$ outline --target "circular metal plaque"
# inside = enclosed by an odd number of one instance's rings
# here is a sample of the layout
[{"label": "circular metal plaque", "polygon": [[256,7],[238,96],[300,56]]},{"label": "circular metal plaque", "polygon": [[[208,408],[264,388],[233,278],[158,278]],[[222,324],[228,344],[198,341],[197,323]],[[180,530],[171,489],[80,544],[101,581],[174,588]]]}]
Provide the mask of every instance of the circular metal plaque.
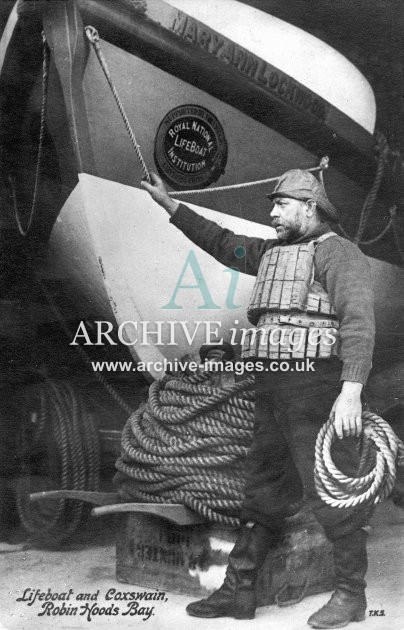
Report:
[{"label": "circular metal plaque", "polygon": [[155,141],[155,161],[160,175],[173,187],[182,190],[197,188],[203,188],[215,181],[223,174],[227,159],[227,143],[222,126],[218,120],[210,111],[203,107],[194,105],[184,105],[175,108],[166,115],[160,124]]}]

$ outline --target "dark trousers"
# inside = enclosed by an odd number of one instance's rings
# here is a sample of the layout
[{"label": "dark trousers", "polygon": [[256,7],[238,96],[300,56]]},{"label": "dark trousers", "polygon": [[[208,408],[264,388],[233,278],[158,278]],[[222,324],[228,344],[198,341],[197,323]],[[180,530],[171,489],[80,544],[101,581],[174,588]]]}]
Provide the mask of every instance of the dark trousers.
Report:
[{"label": "dark trousers", "polygon": [[[254,434],[247,465],[247,477],[242,514],[243,521],[252,520],[268,527],[274,520],[290,515],[297,508],[292,506],[303,499],[308,501],[317,519],[323,527],[328,538],[335,540],[367,524],[371,514],[371,508],[333,508],[321,501],[316,492],[314,482],[315,443],[318,432],[329,416],[332,406],[340,392],[342,384],[340,380],[341,364],[337,358],[327,360],[318,360],[314,362],[315,371],[305,372],[297,371],[295,362],[290,362],[290,371],[269,371],[269,360],[264,363],[268,371],[256,372],[256,398]],[[359,461],[357,439],[345,438],[334,443],[333,458],[337,467],[349,475],[354,475]]]}]

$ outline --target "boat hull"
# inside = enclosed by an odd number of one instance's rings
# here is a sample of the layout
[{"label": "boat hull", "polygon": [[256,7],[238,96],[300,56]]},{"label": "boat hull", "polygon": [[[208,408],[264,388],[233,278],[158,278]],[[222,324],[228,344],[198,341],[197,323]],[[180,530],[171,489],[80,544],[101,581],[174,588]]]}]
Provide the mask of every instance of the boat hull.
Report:
[{"label": "boat hull", "polygon": [[[117,89],[125,106],[125,111],[132,124],[146,164],[153,170],[158,170],[156,159],[156,140],[159,128],[166,115],[174,109],[189,105],[202,108],[216,117],[223,129],[228,149],[224,172],[211,187],[239,184],[278,176],[290,168],[310,168],[319,165],[319,158],[272,128],[257,121],[236,108],[134,56],[129,56],[121,49],[103,42],[103,48],[111,73],[115,77]],[[90,56],[84,78],[83,87],[94,159],[94,171],[99,177],[137,187],[144,175],[115,102],[95,56]],[[229,214],[266,224],[270,205],[264,194],[273,190],[274,183],[255,187],[241,188],[224,192],[206,191],[198,195],[187,195],[182,199]],[[340,208],[344,216],[357,220],[357,209],[363,204],[367,191],[334,167],[332,163],[325,175],[327,192],[335,205]],[[197,188],[190,173],[188,187]],[[180,132],[177,142],[182,140]]]},{"label": "boat hull", "polygon": [[[199,248],[170,223],[164,210],[153,201],[147,193],[136,188],[82,174],[79,183],[62,209],[51,236],[51,265],[68,277],[77,290],[77,301],[83,297],[83,318],[91,315],[96,321],[111,322],[115,332],[121,327],[123,345],[127,345],[135,360],[148,363],[148,371],[155,379],[164,377],[161,362],[165,359],[172,363],[186,355],[196,356],[201,345],[223,340],[233,344],[238,354],[241,331],[250,327],[245,314],[255,277],[232,272]],[[377,348],[379,362],[403,359],[397,340],[404,325],[404,312],[400,290],[404,281],[404,270],[369,258],[376,298]],[[275,234],[272,228],[197,206],[192,207],[202,215],[237,233],[271,239]],[[87,341],[81,329],[75,341],[84,345]],[[103,336],[99,343],[107,345],[111,342]],[[212,303],[206,304],[206,290]]]},{"label": "boat hull", "polygon": [[[272,186],[258,186],[219,193],[208,190],[216,185],[231,185],[278,176],[287,169],[315,167],[325,153],[330,156],[330,167],[325,175],[325,185],[331,201],[340,209],[343,228],[352,236],[356,234],[360,213],[376,173],[371,129],[374,116],[374,99],[365,95],[358,105],[365,112],[366,128],[333,106],[331,90],[330,102],[278,68],[261,59],[234,33],[234,41],[178,9],[159,0],[135,3],[132,12],[127,3],[86,0],[63,2],[49,1],[37,10],[36,17],[42,21],[51,51],[49,79],[49,106],[46,120],[49,136],[44,157],[56,151],[60,171],[56,175],[54,162],[43,169],[42,194],[32,228],[33,236],[38,232],[47,236],[59,210],[77,182],[78,173],[83,172],[136,187],[144,175],[113,96],[95,54],[83,32],[86,23],[99,28],[101,48],[124,109],[148,168],[159,171],[173,189],[206,188],[202,202],[193,195],[187,195],[186,200],[223,212],[265,224],[268,210],[265,194]],[[220,130],[218,137],[220,163],[207,161],[205,177],[199,180],[193,171],[187,172],[187,140],[190,147],[201,139],[197,134],[176,133],[172,138],[160,133],[169,116],[187,106],[203,111],[203,122],[215,119]],[[28,18],[23,14],[4,49],[1,82],[13,85],[10,98],[25,98],[28,119],[16,124],[27,129],[39,115],[39,83],[31,82],[31,93],[22,91],[15,74],[16,63],[22,65],[29,48],[40,72],[38,40],[23,37],[29,29]],[[380,187],[381,195],[368,220],[364,239],[374,239],[388,223],[386,180]],[[363,249],[367,254],[401,264],[391,231]],[[10,159],[20,176],[21,196],[29,198],[33,185],[34,162],[21,169],[18,153]],[[4,114],[10,107],[6,102],[3,113],[4,142],[12,153],[16,137],[7,131],[9,120]],[[346,90],[340,56],[335,52],[334,79],[342,84],[340,92]],[[305,77],[316,74],[320,66],[314,55],[311,68],[303,67]],[[352,84],[352,99],[356,100],[360,85],[356,76],[356,84]],[[18,140],[25,147],[33,138],[27,134]],[[32,15],[32,3],[24,3],[24,10]],[[265,41],[265,24],[258,35]],[[202,46],[202,32],[210,45]],[[183,143],[183,151],[177,151],[177,143]],[[197,33],[195,41],[191,41],[191,32]],[[177,168],[179,158],[185,169]],[[193,3],[186,3],[191,14]]]},{"label": "boat hull", "polygon": [[[38,5],[27,2],[15,29],[7,29],[9,45],[2,45],[0,86],[9,85],[2,107],[2,143],[10,153],[8,166],[19,171],[17,199],[29,200],[36,173],[32,137],[40,112],[40,48],[32,46],[32,70],[25,85],[14,69],[24,66],[30,46],[41,42],[39,27],[43,27],[50,50],[48,105],[40,191],[29,237],[39,256],[54,223],[51,243],[63,265],[66,278],[72,277],[90,302],[94,315],[117,320],[118,327],[125,322],[220,321],[224,338],[232,334],[232,326],[247,327],[244,311],[253,279],[240,276],[232,302],[240,307],[227,307],[232,276],[199,250],[196,257],[216,309],[201,308],[200,290],[184,291],[188,300],[181,309],[166,309],[190,251],[196,249],[179,234],[139,186],[144,173],[133,145],[139,145],[147,168],[160,172],[173,189],[185,194],[181,199],[194,205],[231,229],[262,235],[268,223],[269,204],[265,194],[273,190],[274,183],[216,191],[213,187],[234,185],[278,176],[290,168],[315,168],[325,151],[330,154],[330,166],[324,175],[326,189],[332,203],[340,210],[342,227],[352,236],[356,234],[363,205],[376,173],[370,130],[374,101],[364,99],[362,105],[369,110],[367,130],[312,90],[245,47],[245,42],[221,34],[161,0],[149,0],[130,6],[124,1],[80,0],[70,2],[54,0]],[[402,324],[400,289],[403,275],[392,266],[373,264],[376,291],[385,297],[376,304],[381,339],[388,351],[396,345],[395,332]],[[129,345],[137,359],[177,358],[197,348],[206,338],[206,327],[198,329],[191,344],[186,337],[195,331],[176,328],[174,343],[147,343],[142,347]],[[389,221],[387,185],[384,181],[363,235],[367,239],[377,237]],[[383,237],[362,248],[365,253],[389,262],[402,262],[390,228]],[[83,30],[87,24],[98,28],[101,49],[121,104],[121,113],[97,57]],[[22,103],[15,124],[5,115],[13,98]],[[137,138],[131,141],[122,117],[122,106]],[[131,344],[138,331],[126,329]],[[196,168],[206,159],[201,179]],[[239,61],[245,53],[250,70]],[[201,32],[210,43],[202,46]],[[311,72],[317,72],[315,55]],[[32,28],[32,14],[38,23]],[[195,195],[186,190],[199,189]]]},{"label": "boat hull", "polygon": [[[168,216],[144,191],[117,183],[82,174],[79,183],[63,207],[51,235],[51,265],[72,281],[86,305],[83,316],[111,322],[116,330],[121,325],[122,335],[121,342],[130,349],[135,359],[150,363],[149,370],[153,377],[160,378],[164,375],[161,369],[156,370],[153,364],[164,359],[173,362],[186,354],[195,355],[203,343],[224,340],[236,344],[239,337],[236,331],[250,326],[246,317],[245,306],[254,283],[254,277],[232,272],[195,245],[168,221]],[[197,208],[203,215],[236,232],[269,238],[274,237],[275,231],[271,228],[206,209]],[[194,289],[175,289],[177,285],[194,285]],[[75,341],[84,344],[87,340],[80,334]],[[108,345],[108,338],[102,338],[102,343]],[[159,338],[154,331],[160,330]],[[211,301],[206,302],[207,293]]]}]

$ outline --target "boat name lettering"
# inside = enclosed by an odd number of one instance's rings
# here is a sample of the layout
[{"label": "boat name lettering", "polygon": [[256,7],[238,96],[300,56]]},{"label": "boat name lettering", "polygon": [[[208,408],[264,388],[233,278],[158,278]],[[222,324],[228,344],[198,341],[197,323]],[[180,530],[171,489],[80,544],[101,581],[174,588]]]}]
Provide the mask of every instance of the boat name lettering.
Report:
[{"label": "boat name lettering", "polygon": [[155,141],[155,162],[160,173],[169,183],[175,187],[184,189],[204,187],[217,180],[223,172],[227,159],[227,143],[222,126],[216,117],[205,108],[195,105],[182,105],[168,112],[160,124]]},{"label": "boat name lettering", "polygon": [[204,50],[222,62],[232,66],[242,74],[246,76],[264,88],[268,92],[276,95],[283,101],[314,116],[323,121],[326,116],[326,104],[322,99],[305,87],[277,69],[232,41],[215,32],[208,27],[178,10],[170,29],[180,38],[196,47]]}]

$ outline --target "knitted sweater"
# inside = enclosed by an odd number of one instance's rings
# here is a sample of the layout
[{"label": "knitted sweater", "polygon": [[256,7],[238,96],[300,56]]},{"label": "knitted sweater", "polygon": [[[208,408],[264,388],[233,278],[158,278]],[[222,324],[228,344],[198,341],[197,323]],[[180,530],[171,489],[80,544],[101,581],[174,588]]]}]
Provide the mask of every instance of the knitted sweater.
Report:
[{"label": "knitted sweater", "polygon": [[[335,236],[322,242],[317,246],[314,259],[315,271],[315,279],[319,281],[327,292],[335,309],[340,323],[339,334],[340,343],[339,356],[342,362],[341,380],[359,382],[365,384],[371,368],[375,333],[374,310],[374,299],[371,280],[370,267],[365,256],[358,247],[343,237]],[[257,274],[262,255],[269,248],[287,243],[276,239],[263,239],[236,234],[199,215],[181,203],[169,221],[178,228],[195,244],[226,266],[236,268],[241,272],[251,275]],[[316,230],[292,242],[297,243],[307,242],[331,230],[329,224],[321,224]],[[245,255],[240,259],[240,247],[244,247]]]}]

